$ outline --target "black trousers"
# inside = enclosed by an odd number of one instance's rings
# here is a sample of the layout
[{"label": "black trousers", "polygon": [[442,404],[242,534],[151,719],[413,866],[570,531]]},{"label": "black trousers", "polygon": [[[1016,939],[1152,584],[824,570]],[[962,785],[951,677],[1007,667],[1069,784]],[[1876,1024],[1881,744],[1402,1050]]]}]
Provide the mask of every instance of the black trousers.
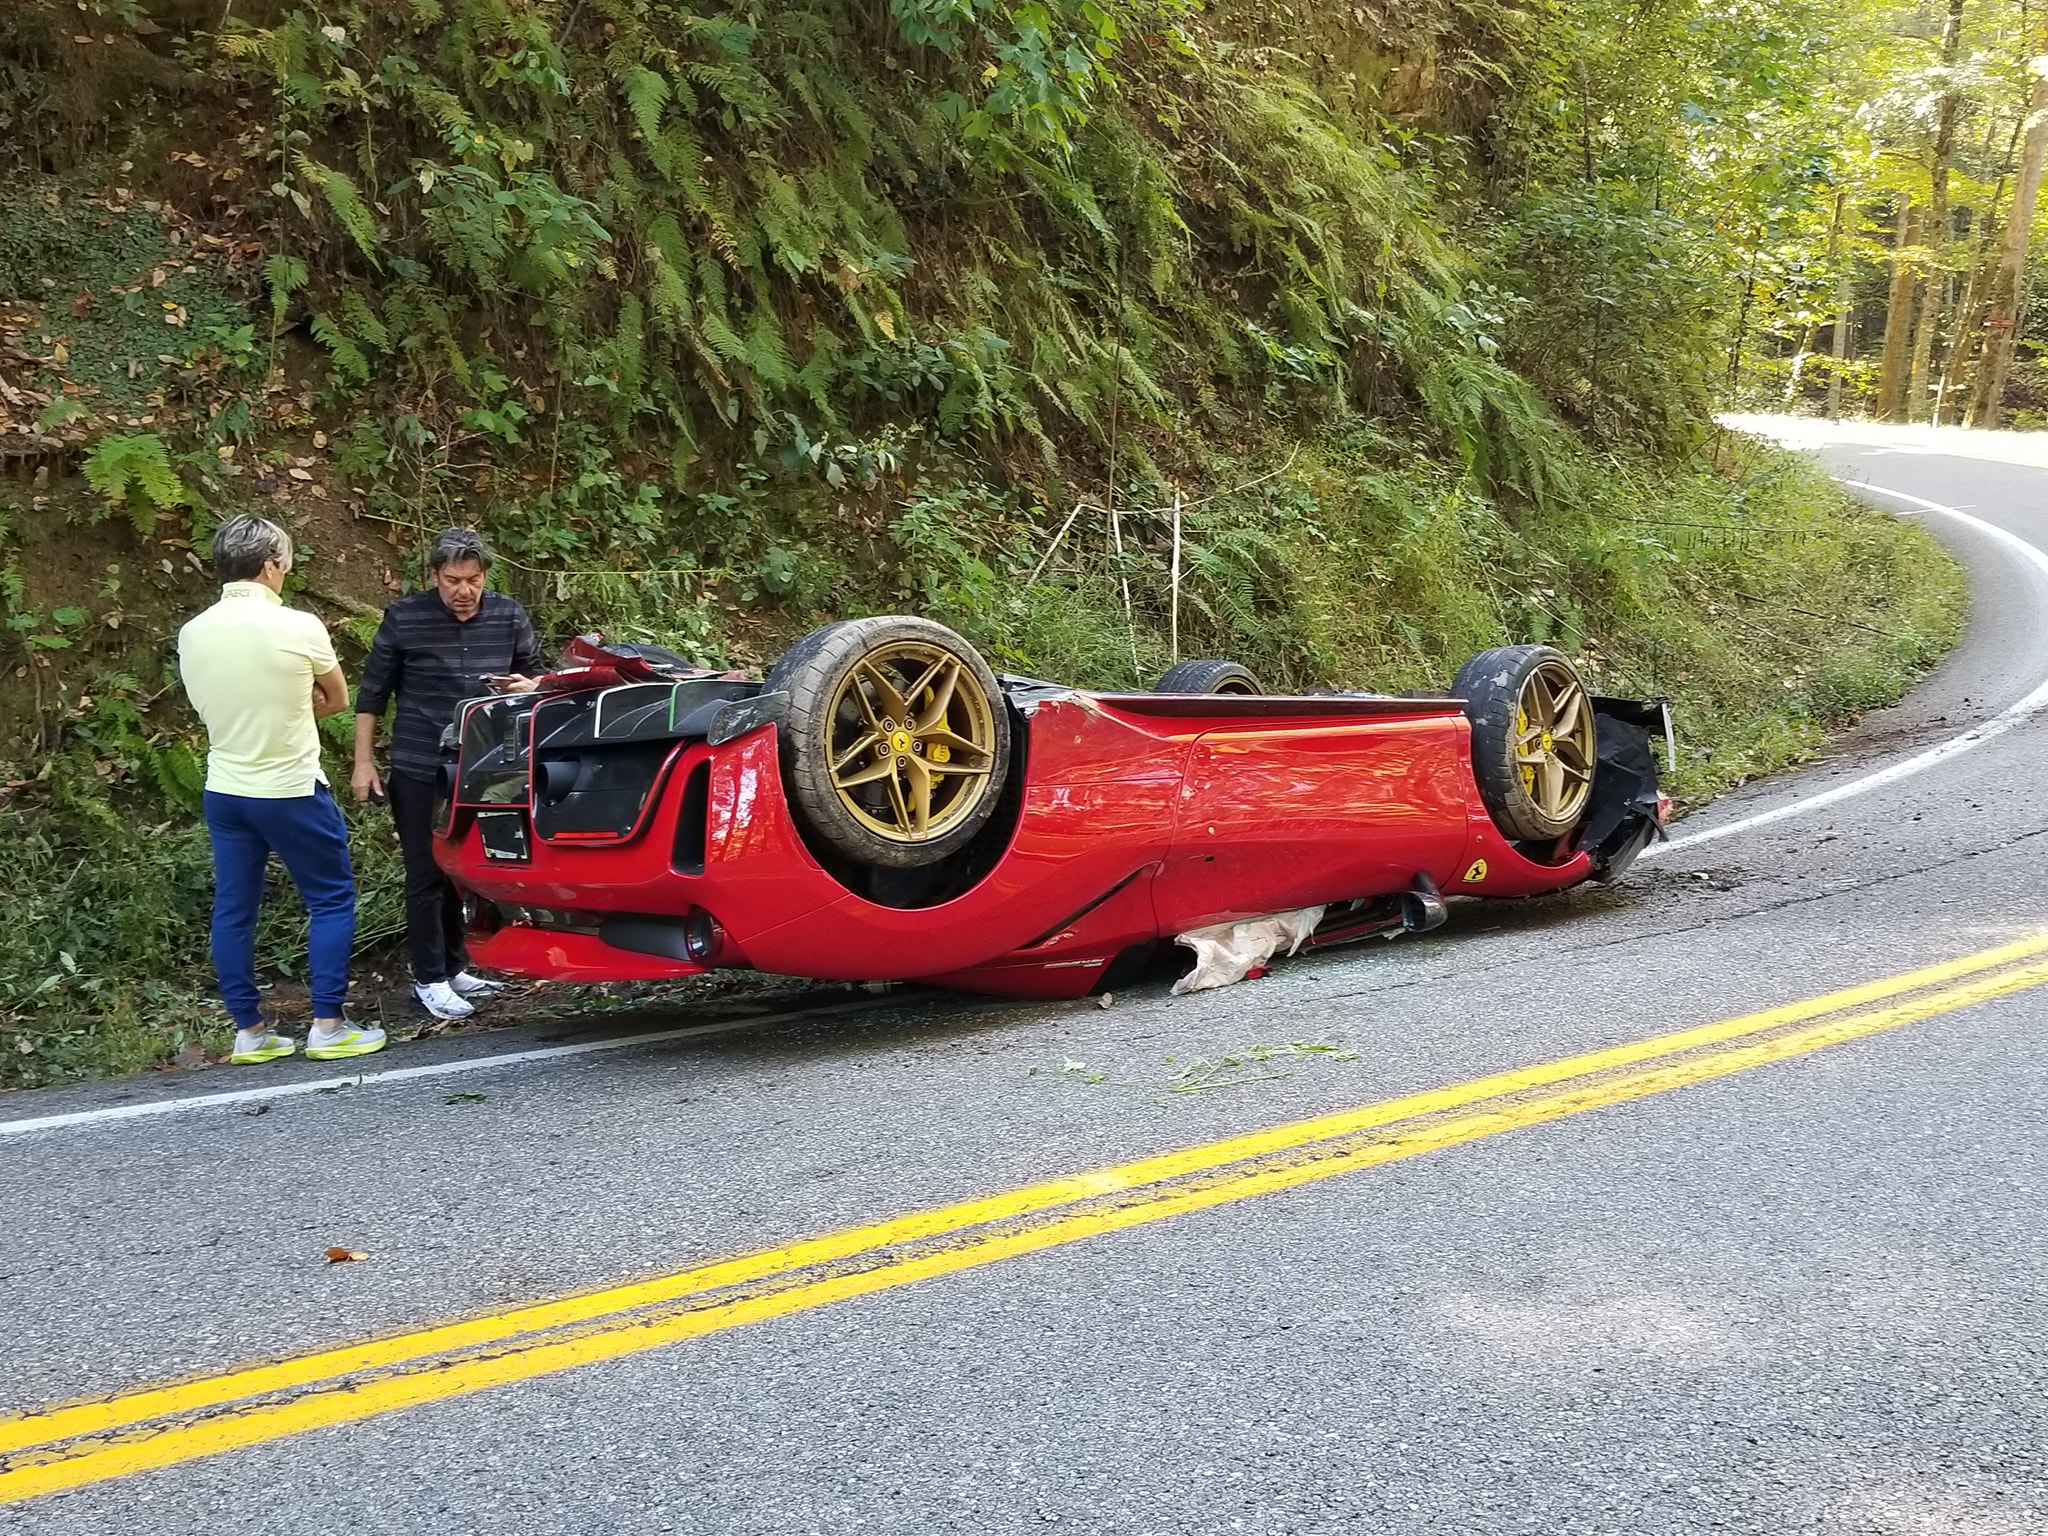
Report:
[{"label": "black trousers", "polygon": [[433,817],[437,792],[433,779],[393,773],[384,782],[402,851],[405,871],[405,908],[412,970],[417,983],[445,982],[467,966],[461,896],[434,860]]}]

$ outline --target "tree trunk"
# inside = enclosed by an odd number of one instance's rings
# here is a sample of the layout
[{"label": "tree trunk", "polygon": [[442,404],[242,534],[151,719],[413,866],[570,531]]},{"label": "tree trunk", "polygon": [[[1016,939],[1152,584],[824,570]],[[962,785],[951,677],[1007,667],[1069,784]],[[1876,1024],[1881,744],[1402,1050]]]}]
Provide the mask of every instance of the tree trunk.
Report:
[{"label": "tree trunk", "polygon": [[1840,417],[1845,370],[1848,358],[1851,315],[1851,294],[1849,278],[1845,272],[1838,280],[1837,305],[1833,328],[1832,351],[1833,366],[1830,373],[1827,396],[1826,415],[1831,421]]},{"label": "tree trunk", "polygon": [[1968,425],[1994,429],[1999,423],[2005,382],[2012,358],[2023,277],[2044,161],[2048,156],[2048,73],[2036,62],[2022,156],[1999,259],[1988,290],[1984,346],[1972,396]]},{"label": "tree trunk", "polygon": [[1915,258],[1924,209],[1909,198],[1902,201],[1896,234],[1881,361],[1877,414],[1883,420],[1900,420],[1904,413],[1916,268]]},{"label": "tree trunk", "polygon": [[1821,323],[1816,322],[1811,325],[1800,327],[1794,355],[1790,367],[1786,386],[1783,395],[1782,404],[1789,412],[1794,406],[1799,392],[1807,359],[1817,344],[1822,327]]},{"label": "tree trunk", "polygon": [[1928,384],[1937,332],[1943,317],[1947,273],[1944,264],[1944,248],[1949,236],[1949,171],[1963,98],[1954,86],[1953,72],[1960,50],[1964,0],[1949,0],[1941,45],[1944,66],[1950,73],[1940,107],[1930,175],[1930,195],[1924,240],[1926,251],[1919,284],[1919,313],[1913,341],[1907,389],[1907,420],[1919,421],[1927,415]]},{"label": "tree trunk", "polygon": [[[1841,379],[1848,305],[1846,273],[1838,267],[1840,240],[1848,202],[1847,192],[1837,190],[1824,257],[1825,268],[1833,277],[1836,301],[1832,343],[1833,367],[1829,372],[1826,413],[1830,420],[1838,416],[1842,384]],[[1801,359],[1795,359],[1792,383],[1787,392],[1786,405],[1791,406],[1798,389]],[[1817,321],[1807,348],[1817,347],[1820,325]]]},{"label": "tree trunk", "polygon": [[1924,212],[1924,207],[1907,196],[1900,201],[1894,232],[1894,244],[1880,359],[1876,414],[1883,420],[1903,420],[1906,402],[1918,262],[1916,258]]},{"label": "tree trunk", "polygon": [[1990,246],[1996,218],[1995,201],[1973,261],[1961,303],[1957,307],[1949,352],[1936,394],[1933,416],[1934,424],[1955,423],[1968,417],[1965,377],[1974,362],[1982,331],[1985,292],[1993,265]]},{"label": "tree trunk", "polygon": [[[1982,323],[1986,281],[1992,266],[1991,251],[2006,183],[2005,175],[2001,175],[1983,214],[1962,300],[1956,311],[1957,316],[1935,401],[1934,422],[1959,420],[1968,413],[1964,403],[1951,404],[1973,359]],[[2006,159],[2009,164],[2019,144],[2020,125],[2016,124]]]},{"label": "tree trunk", "polygon": [[1746,341],[1749,318],[1755,295],[1757,262],[1759,257],[1764,227],[1760,222],[1753,229],[1749,244],[1749,254],[1744,275],[1742,295],[1728,356],[1727,373],[1727,391],[1731,398],[1739,382],[1741,358]]}]

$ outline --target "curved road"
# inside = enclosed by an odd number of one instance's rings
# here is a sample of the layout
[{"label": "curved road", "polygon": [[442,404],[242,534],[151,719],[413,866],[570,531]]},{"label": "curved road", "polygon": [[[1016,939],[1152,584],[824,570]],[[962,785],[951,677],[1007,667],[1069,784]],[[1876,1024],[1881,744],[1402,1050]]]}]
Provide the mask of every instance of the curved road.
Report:
[{"label": "curved road", "polygon": [[[2048,560],[2048,456],[2020,439],[1803,426],[1835,471],[1966,515],[1900,502],[1965,560],[1977,595],[1969,637],[1904,706],[1869,718],[1813,768],[1727,797],[1620,888],[1507,907],[1462,906],[1439,935],[1291,961],[1261,983],[1177,1000],[1150,989],[1101,1008],[922,999],[677,1028],[631,1045],[513,1033],[400,1051],[362,1086],[273,1096],[319,1069],[92,1086],[0,1102],[0,1532],[873,1533],[1787,1533],[2033,1536],[2046,1529],[2048,1022],[2048,722],[2004,713],[2048,679]],[[1807,805],[1889,766],[1919,764],[1868,789]]]}]

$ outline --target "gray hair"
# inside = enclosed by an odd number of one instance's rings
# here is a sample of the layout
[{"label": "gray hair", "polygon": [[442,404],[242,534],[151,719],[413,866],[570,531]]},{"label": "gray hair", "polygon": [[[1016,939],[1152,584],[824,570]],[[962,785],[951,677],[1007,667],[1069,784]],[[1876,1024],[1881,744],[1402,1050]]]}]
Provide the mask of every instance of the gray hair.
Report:
[{"label": "gray hair", "polygon": [[231,517],[218,528],[213,537],[212,556],[217,575],[226,582],[255,580],[269,562],[276,561],[288,572],[293,564],[294,547],[292,539],[283,527],[265,518],[245,514]]},{"label": "gray hair", "polygon": [[438,571],[449,564],[474,562],[487,571],[493,563],[492,553],[482,537],[473,530],[461,528],[451,528],[443,532],[436,540],[428,556],[427,563],[429,571]]}]

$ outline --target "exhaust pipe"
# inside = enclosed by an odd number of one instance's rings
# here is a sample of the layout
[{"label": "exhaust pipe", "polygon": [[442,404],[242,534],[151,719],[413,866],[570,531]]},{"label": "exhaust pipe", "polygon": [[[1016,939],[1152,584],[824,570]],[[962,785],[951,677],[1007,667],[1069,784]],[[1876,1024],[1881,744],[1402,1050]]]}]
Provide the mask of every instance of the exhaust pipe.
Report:
[{"label": "exhaust pipe", "polygon": [[1410,890],[1399,896],[1402,928],[1411,933],[1428,932],[1442,926],[1448,919],[1448,910],[1433,879],[1427,873],[1418,873],[1413,879]]}]

